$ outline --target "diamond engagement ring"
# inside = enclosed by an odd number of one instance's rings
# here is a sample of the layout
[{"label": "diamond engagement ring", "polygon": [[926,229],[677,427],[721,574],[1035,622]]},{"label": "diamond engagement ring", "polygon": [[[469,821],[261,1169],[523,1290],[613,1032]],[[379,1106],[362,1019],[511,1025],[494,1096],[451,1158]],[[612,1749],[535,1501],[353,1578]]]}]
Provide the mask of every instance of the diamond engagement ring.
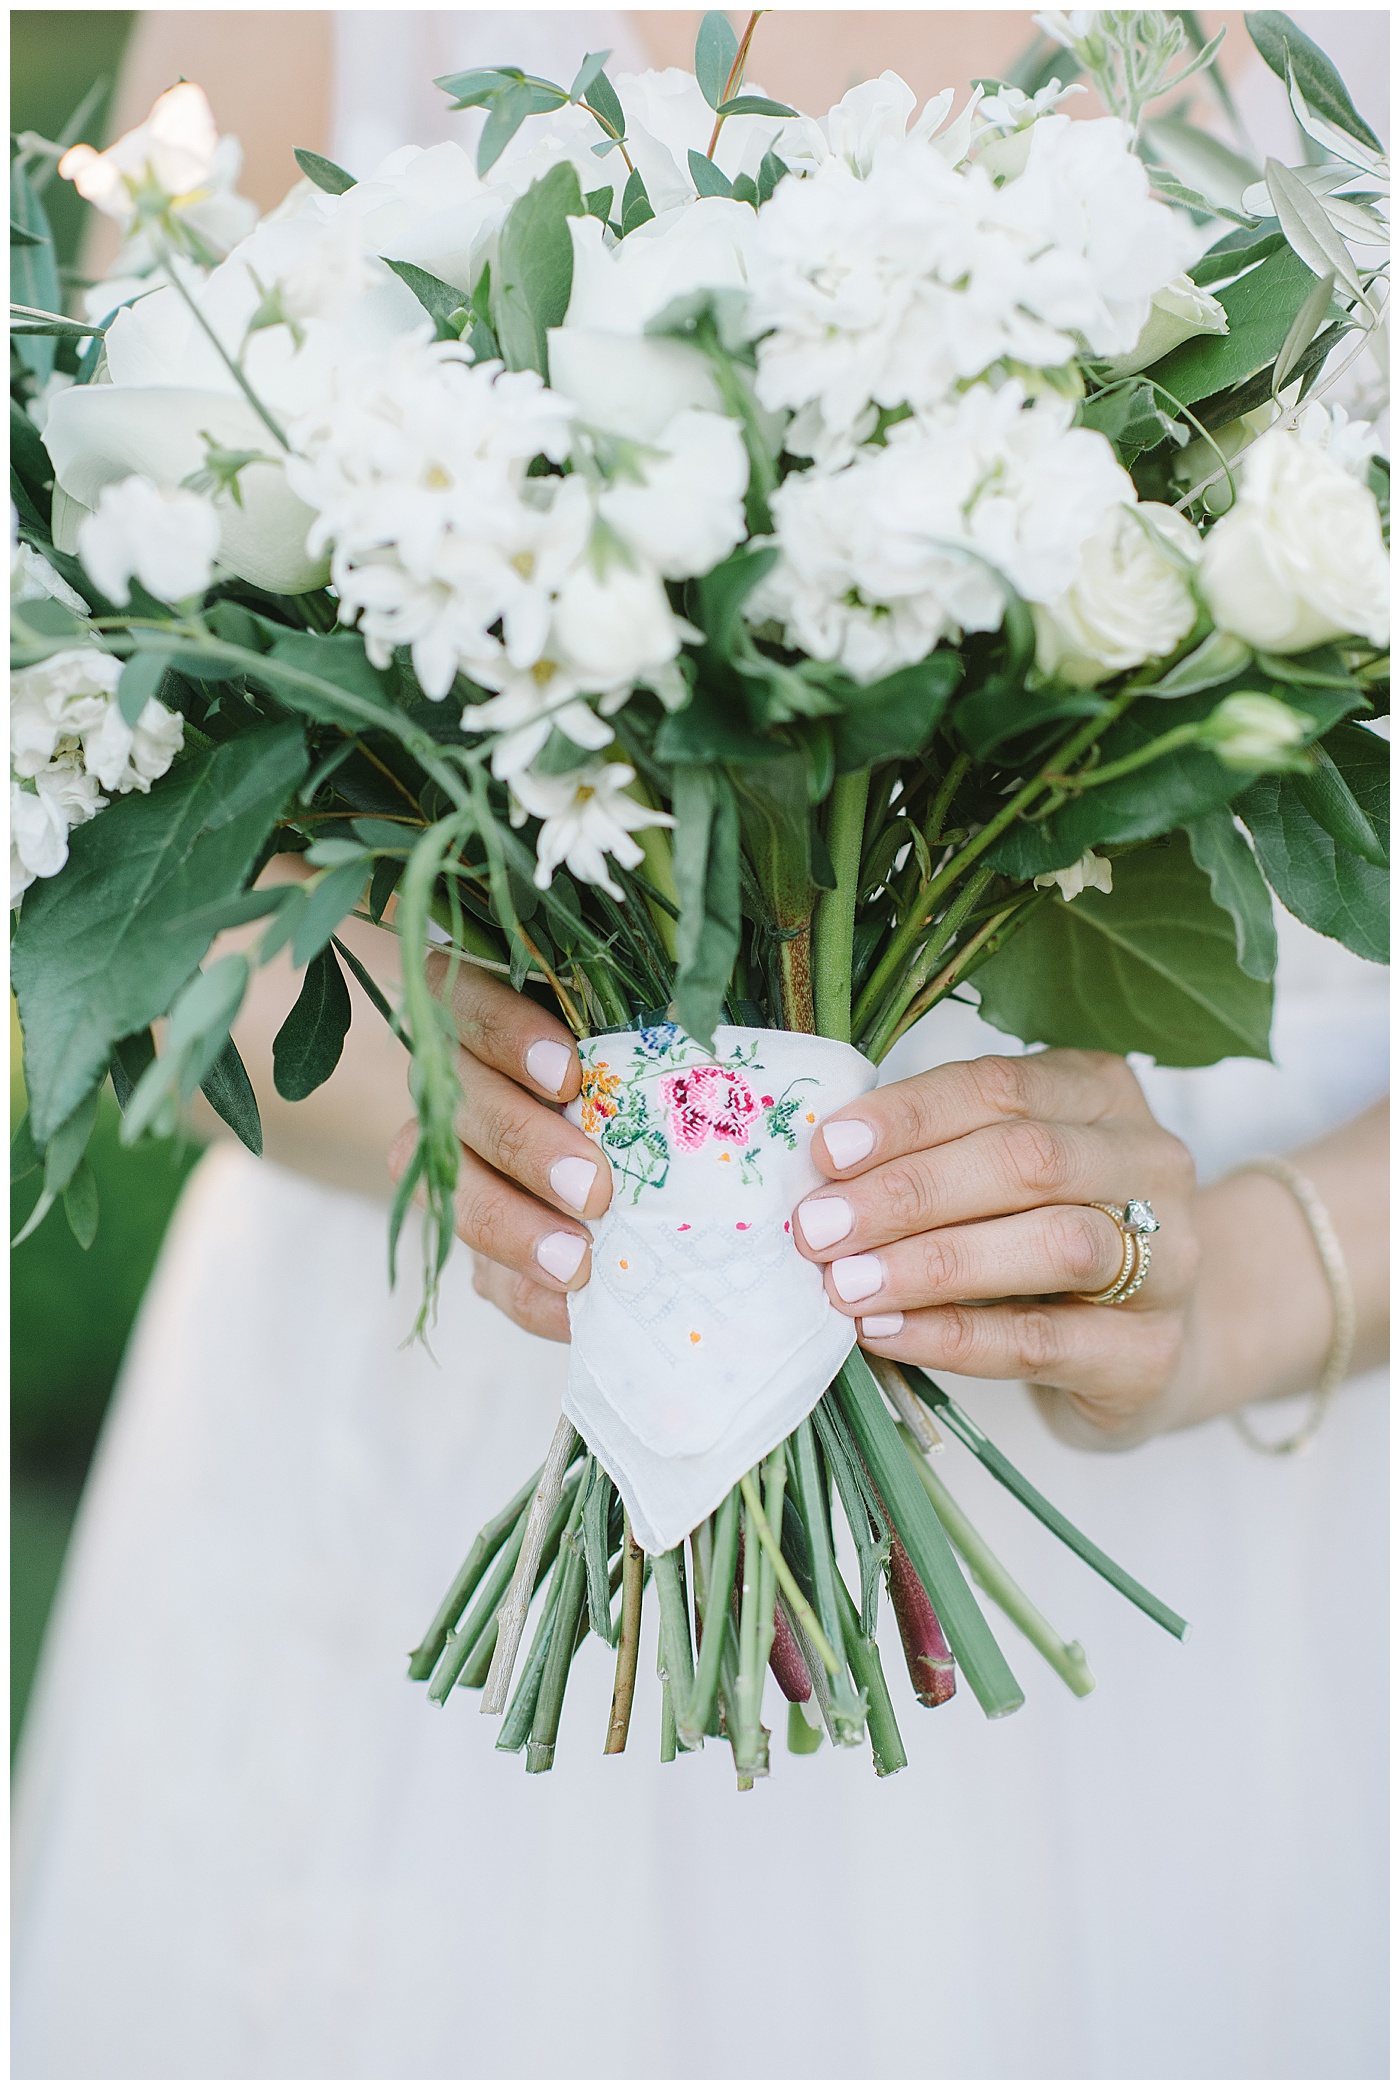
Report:
[{"label": "diamond engagement ring", "polygon": [[1108,1306],[1123,1304],[1140,1290],[1149,1273],[1152,1254],[1150,1236],[1161,1229],[1150,1202],[1140,1199],[1130,1199],[1122,1206],[1091,1200],[1091,1205],[1111,1218],[1119,1229],[1123,1242],[1123,1260],[1111,1284],[1096,1292],[1078,1294],[1083,1303]]}]

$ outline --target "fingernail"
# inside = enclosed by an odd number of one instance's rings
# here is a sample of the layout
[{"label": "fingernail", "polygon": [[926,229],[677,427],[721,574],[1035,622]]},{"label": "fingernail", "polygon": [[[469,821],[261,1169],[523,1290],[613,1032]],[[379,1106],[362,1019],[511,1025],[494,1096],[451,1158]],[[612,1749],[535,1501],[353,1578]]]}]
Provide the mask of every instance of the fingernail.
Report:
[{"label": "fingernail", "polygon": [[868,1156],[874,1146],[874,1133],[868,1125],[858,1120],[845,1120],[825,1125],[822,1129],[822,1136],[832,1163],[840,1170],[853,1167]]},{"label": "fingernail", "polygon": [[559,1094],[570,1069],[572,1054],[570,1048],[554,1040],[538,1040],[527,1049],[525,1056],[525,1066],[531,1078],[542,1088],[555,1095]]},{"label": "fingernail", "polygon": [[903,1312],[894,1312],[863,1317],[860,1324],[862,1335],[873,1340],[891,1339],[901,1332],[904,1322]]},{"label": "fingernail", "polygon": [[854,1303],[879,1291],[884,1283],[883,1265],[877,1256],[867,1254],[838,1258],[830,1267],[834,1283],[841,1298],[848,1303]]},{"label": "fingernail", "polygon": [[538,1241],[535,1248],[536,1259],[548,1273],[566,1285],[577,1273],[588,1245],[586,1238],[571,1232],[558,1231],[548,1234]]},{"label": "fingernail", "polygon": [[571,1156],[559,1160],[549,1169],[549,1182],[556,1195],[573,1209],[581,1214],[584,1210],[598,1173],[596,1164],[584,1158]]},{"label": "fingernail", "polygon": [[854,1213],[850,1204],[841,1197],[815,1197],[805,1200],[797,1210],[804,1237],[810,1248],[820,1251],[845,1238],[851,1230],[854,1222]]}]

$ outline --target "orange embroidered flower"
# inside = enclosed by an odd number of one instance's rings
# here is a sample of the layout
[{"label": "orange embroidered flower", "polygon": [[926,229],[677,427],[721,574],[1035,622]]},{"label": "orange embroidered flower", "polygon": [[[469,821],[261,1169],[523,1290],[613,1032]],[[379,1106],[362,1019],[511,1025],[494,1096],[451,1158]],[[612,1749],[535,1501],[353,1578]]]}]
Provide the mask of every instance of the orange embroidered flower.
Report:
[{"label": "orange embroidered flower", "polygon": [[582,1069],[581,1090],[581,1112],[583,1129],[587,1134],[596,1135],[604,1122],[618,1115],[619,1107],[616,1098],[622,1087],[621,1078],[611,1073],[607,1062],[600,1062]]}]

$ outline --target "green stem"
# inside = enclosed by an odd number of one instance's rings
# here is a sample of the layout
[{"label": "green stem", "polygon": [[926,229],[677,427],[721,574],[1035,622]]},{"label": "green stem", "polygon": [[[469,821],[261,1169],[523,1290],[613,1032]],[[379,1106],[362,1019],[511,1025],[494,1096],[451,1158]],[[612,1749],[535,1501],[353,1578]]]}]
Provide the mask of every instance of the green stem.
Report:
[{"label": "green stem", "polygon": [[675,1549],[652,1557],[653,1575],[660,1609],[660,1642],[664,1679],[672,1688],[673,1702],[684,1708],[693,1694],[694,1676],[689,1627],[679,1571],[678,1553]]},{"label": "green stem", "polygon": [[736,1767],[742,1776],[755,1777],[767,1771],[761,1724],[761,1702],[765,1664],[759,1657],[760,1587],[759,1565],[762,1555],[746,1501],[743,1518],[743,1555],[739,1633],[739,1668],[737,1682],[737,1732],[734,1737]]},{"label": "green stem", "polygon": [[1136,771],[1177,748],[1199,743],[1204,736],[1203,725],[1196,723],[1181,726],[1149,743],[1135,752],[1116,761],[1081,773],[1073,779],[1074,790],[1082,792]]},{"label": "green stem", "polygon": [[867,768],[836,777],[830,796],[826,838],[837,877],[836,888],[819,896],[815,917],[813,973],[816,1028],[819,1034],[849,1042],[851,1033],[852,957],[855,915],[860,879],[860,857],[870,773]]},{"label": "green stem", "polygon": [[541,1476],[538,1470],[507,1505],[483,1526],[422,1640],[409,1657],[408,1679],[426,1682],[469,1601],[490,1564],[519,1522],[523,1534],[522,1514]]},{"label": "green stem", "polygon": [[873,1759],[878,1776],[890,1775],[906,1766],[907,1761],[876,1642],[861,1635],[859,1614],[839,1572],[836,1585],[847,1658],[857,1683],[866,1694],[868,1731]]},{"label": "green stem", "polygon": [[[871,1036],[876,1045],[883,1048],[888,1034],[898,1023],[901,1012],[923,988],[942,954],[956,938],[996,873],[984,866],[975,871],[940,921],[934,935],[930,937],[919,959],[895,985],[877,1019]],[[877,1059],[881,1056],[880,1050],[872,1048],[870,1056]]]},{"label": "green stem", "polygon": [[609,1724],[604,1754],[621,1753],[627,1744],[640,1648],[640,1631],[642,1596],[645,1574],[645,1555],[633,1537],[629,1518],[624,1511],[622,1598],[614,1685]]},{"label": "green stem", "polygon": [[244,395],[247,401],[282,449],[289,452],[291,446],[285,433],[250,385],[238,362],[230,355],[214,331],[204,314],[179,277],[172,250],[167,246],[162,257],[166,264],[168,279]]},{"label": "green stem", "polygon": [[[827,1647],[843,1648],[841,1614],[836,1592],[837,1577],[826,1496],[818,1459],[812,1420],[808,1416],[791,1437],[796,1457],[797,1494],[808,1547],[812,1585]],[[852,1685],[843,1662],[831,1680],[830,1692],[833,1740],[847,1747],[859,1741],[864,1728],[864,1710]],[[825,1668],[825,1655],[818,1666]]]},{"label": "green stem", "polygon": [[580,1485],[570,1528],[562,1545],[553,1625],[530,1731],[526,1763],[527,1772],[540,1773],[552,1769],[563,1697],[576,1648],[586,1599],[587,1568],[575,1535],[582,1510],[585,1487]]},{"label": "green stem", "polygon": [[942,834],[943,824],[952,801],[971,765],[971,756],[965,752],[955,757],[940,785],[924,827],[925,838],[931,848],[937,844]]},{"label": "green stem", "polygon": [[[486,1607],[483,1599],[474,1610],[473,1618],[482,1620],[458,1679],[458,1688],[479,1689],[484,1685],[498,1636],[496,1606],[482,1619]],[[542,1549],[534,1587],[536,1593],[546,1575],[552,1570],[573,1503],[573,1494],[568,1491],[557,1507]]]},{"label": "green stem", "polygon": [[714,1543],[703,1614],[704,1628],[690,1702],[682,1708],[679,1724],[680,1737],[687,1747],[699,1747],[708,1729],[721,1674],[725,1635],[737,1559],[740,1504],[739,1490],[732,1490],[720,1506],[716,1517]]},{"label": "green stem", "polygon": [[868,1055],[877,1065],[912,1025],[947,994],[1018,912],[1029,912],[1028,906],[1007,908],[989,918],[938,974],[905,1005],[901,1014],[897,1003],[869,1044]]},{"label": "green stem", "polygon": [[486,1683],[482,1711],[493,1714],[504,1711],[511,1676],[531,1599],[547,1530],[563,1492],[565,1474],[576,1454],[579,1440],[571,1423],[562,1416],[556,1428],[528,1514],[525,1534],[515,1572],[500,1613],[497,1642]]},{"label": "green stem", "polygon": [[828,1672],[834,1677],[840,1672],[841,1662],[824,1632],[815,1612],[804,1596],[785,1558],[750,1476],[744,1475],[740,1484],[750,1523],[772,1565],[777,1581],[794,1612],[801,1621]]},{"label": "green stem", "polygon": [[1077,1696],[1087,1696],[1096,1686],[1080,1642],[1066,1643],[1024,1592],[978,1532],[922,1454],[911,1431],[901,1422],[897,1426],[909,1449],[917,1474],[933,1507],[974,1582],[999,1606]]}]

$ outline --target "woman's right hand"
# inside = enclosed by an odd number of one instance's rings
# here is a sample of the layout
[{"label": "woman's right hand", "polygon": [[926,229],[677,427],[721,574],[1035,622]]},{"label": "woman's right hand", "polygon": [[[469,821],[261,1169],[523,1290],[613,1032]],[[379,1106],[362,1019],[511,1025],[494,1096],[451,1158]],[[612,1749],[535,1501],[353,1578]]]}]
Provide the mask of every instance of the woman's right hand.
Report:
[{"label": "woman's right hand", "polygon": [[[581,1220],[596,1220],[607,1210],[612,1190],[609,1165],[601,1150],[562,1115],[562,1107],[578,1095],[581,1075],[575,1042],[561,1021],[474,964],[459,963],[451,984],[450,1005],[461,1048],[456,1065],[463,1096],[455,1125],[463,1149],[455,1198],[455,1232],[474,1252],[476,1289],[527,1331],[561,1342],[569,1339],[565,1295],[588,1282],[592,1239]],[[396,1182],[410,1164],[418,1124],[410,1119],[390,1146],[389,1169]],[[428,977],[436,993],[445,994],[449,960],[436,952],[428,958]]]}]

